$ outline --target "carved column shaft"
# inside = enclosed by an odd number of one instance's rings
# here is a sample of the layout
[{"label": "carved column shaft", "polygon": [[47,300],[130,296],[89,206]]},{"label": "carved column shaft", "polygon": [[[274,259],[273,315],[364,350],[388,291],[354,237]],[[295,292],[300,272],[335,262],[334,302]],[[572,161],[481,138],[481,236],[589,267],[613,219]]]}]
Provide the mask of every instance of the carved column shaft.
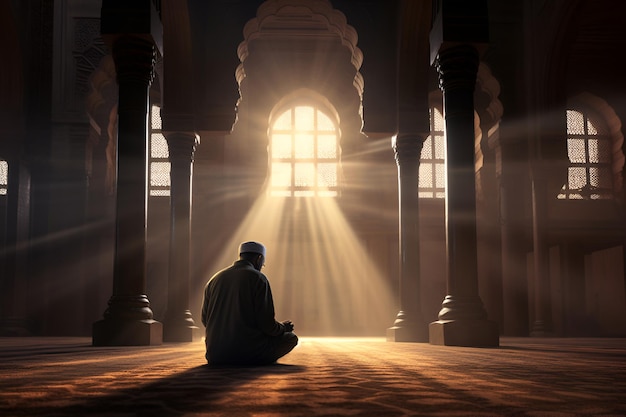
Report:
[{"label": "carved column shaft", "polygon": [[149,87],[153,79],[153,67],[155,59],[155,49],[152,42],[139,37],[121,36],[114,41],[112,49],[119,87],[117,156],[117,171],[116,228],[113,293],[103,320],[94,324],[93,345],[133,345],[160,344],[162,340],[162,325],[152,319],[153,315],[148,298],[145,294],[146,284],[147,165]]},{"label": "carved column shaft", "polygon": [[444,99],[444,111],[446,146],[446,167],[447,171],[446,200],[447,295],[443,302],[438,321],[430,324],[430,342],[436,344],[474,346],[493,346],[499,344],[497,324],[486,320],[487,316],[478,293],[477,263],[475,175],[474,168],[474,109],[473,98],[479,59],[477,49],[470,45],[457,45],[441,50],[438,55],[437,68]]},{"label": "carved column shaft", "polygon": [[398,166],[399,228],[399,264],[400,274],[399,281],[400,309],[393,326],[387,330],[387,341],[412,341],[416,342],[428,340],[427,329],[422,317],[420,297],[419,220],[418,193],[418,178],[420,157],[423,144],[423,138],[415,134],[398,134],[393,143],[396,161]]},{"label": "carved column shaft", "polygon": [[[474,109],[473,100],[478,64],[478,54],[474,47],[467,46],[446,50],[440,54],[437,68],[440,78],[440,86],[443,92],[445,124],[447,178],[446,190],[446,214],[448,289],[450,295],[468,297],[477,296],[476,208],[474,162]],[[484,318],[485,314],[481,307],[475,318]],[[454,312],[444,312],[445,317]]]},{"label": "carved column shaft", "polygon": [[191,200],[193,157],[198,141],[197,135],[191,133],[173,132],[165,134],[168,144],[171,167],[170,175],[171,181],[171,223],[168,292],[168,304],[164,327],[164,340],[175,342],[191,341],[193,337],[193,331],[196,327],[189,309],[190,273],[191,250],[190,245],[191,237]]},{"label": "carved column shaft", "polygon": [[119,39],[114,45],[113,55],[115,60],[119,90],[118,120],[117,163],[117,183],[116,222],[117,227],[115,273],[115,294],[124,296],[140,294],[145,291],[146,254],[147,178],[148,98],[148,90],[153,78],[154,48],[152,43],[140,39]]},{"label": "carved column shaft", "polygon": [[423,143],[422,138],[411,135],[396,137],[394,149],[398,170],[399,202],[400,211],[399,216],[400,269],[401,289],[401,302],[402,310],[414,312],[419,303],[419,277],[420,267],[419,256],[419,208],[417,191],[418,187],[419,164]]}]

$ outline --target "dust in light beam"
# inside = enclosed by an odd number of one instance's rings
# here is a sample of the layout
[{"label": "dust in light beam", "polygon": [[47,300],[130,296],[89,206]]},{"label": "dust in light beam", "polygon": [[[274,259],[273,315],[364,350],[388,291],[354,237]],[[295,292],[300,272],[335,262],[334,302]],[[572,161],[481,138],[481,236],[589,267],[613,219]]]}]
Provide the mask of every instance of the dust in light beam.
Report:
[{"label": "dust in light beam", "polygon": [[383,336],[387,327],[391,325],[397,312],[389,282],[379,272],[342,213],[334,198],[284,198],[271,196],[265,191],[259,197],[228,243],[223,246],[217,266],[228,267],[237,255],[237,247],[242,241],[253,240],[262,242],[267,248],[266,266],[263,270],[270,282],[274,298],[277,320],[292,320],[295,324],[297,333],[303,335],[328,336]]}]

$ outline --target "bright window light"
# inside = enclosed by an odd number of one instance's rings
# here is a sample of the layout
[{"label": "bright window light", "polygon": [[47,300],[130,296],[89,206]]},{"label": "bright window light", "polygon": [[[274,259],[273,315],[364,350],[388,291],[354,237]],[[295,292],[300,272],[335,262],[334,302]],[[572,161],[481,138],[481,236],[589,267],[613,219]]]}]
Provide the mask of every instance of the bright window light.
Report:
[{"label": "bright window light", "polygon": [[270,144],[271,166],[270,195],[275,196],[292,197],[337,196],[338,190],[338,130],[335,123],[324,113],[314,106],[297,105],[286,110],[273,120],[270,130]]},{"label": "bright window light", "polygon": [[7,161],[3,160],[0,160],[0,195],[6,195],[8,190],[8,165]]},{"label": "bright window light", "polygon": [[612,198],[611,151],[611,141],[609,136],[602,134],[600,129],[582,112],[575,110],[566,110],[567,124],[567,147],[570,164],[568,168],[567,180],[558,196],[559,199],[587,200]]},{"label": "bright window light", "polygon": [[169,150],[167,142],[161,130],[162,124],[160,113],[160,108],[152,105],[150,117],[151,123],[150,130],[149,159],[150,163],[149,178],[149,196],[170,196],[170,173]]},{"label": "bright window light", "polygon": [[429,112],[430,120],[430,134],[424,142],[421,154],[419,172],[418,196],[421,198],[445,198],[445,153],[444,120],[441,111],[434,107],[431,107]]}]

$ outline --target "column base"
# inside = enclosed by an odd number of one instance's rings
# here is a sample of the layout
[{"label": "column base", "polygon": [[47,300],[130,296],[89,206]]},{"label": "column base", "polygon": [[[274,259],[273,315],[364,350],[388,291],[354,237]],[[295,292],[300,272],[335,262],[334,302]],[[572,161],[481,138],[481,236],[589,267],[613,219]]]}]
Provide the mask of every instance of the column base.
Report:
[{"label": "column base", "polygon": [[136,320],[123,320],[103,319],[93,324],[93,329],[92,342],[93,346],[129,346],[158,345],[162,344],[163,338],[163,327],[161,323],[152,319]]},{"label": "column base", "polygon": [[536,337],[540,338],[545,337],[554,337],[554,334],[549,328],[542,320],[539,320],[534,322],[532,328],[530,332],[530,336],[532,337]]},{"label": "column base", "polygon": [[392,327],[388,328],[386,332],[386,338],[388,342],[428,342],[428,329],[420,313],[419,314],[408,311],[400,310]]},{"label": "column base", "polygon": [[391,327],[386,330],[386,338],[387,342],[428,342],[429,340],[428,329],[426,325],[421,326],[405,327],[395,326]]},{"label": "column base", "polygon": [[439,320],[429,324],[429,334],[430,344],[437,345],[474,347],[499,347],[499,332],[497,323],[486,320]]},{"label": "column base", "polygon": [[192,342],[197,331],[198,327],[196,326],[185,325],[181,325],[178,323],[171,323],[165,322],[163,326],[163,342]]}]

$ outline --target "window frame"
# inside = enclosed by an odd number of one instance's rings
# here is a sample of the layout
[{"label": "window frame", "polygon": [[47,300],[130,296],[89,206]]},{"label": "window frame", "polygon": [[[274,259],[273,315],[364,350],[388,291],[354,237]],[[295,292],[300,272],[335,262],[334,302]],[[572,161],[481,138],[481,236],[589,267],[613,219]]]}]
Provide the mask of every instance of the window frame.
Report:
[{"label": "window frame", "polygon": [[[313,100],[299,100],[280,107],[279,111],[275,112],[276,116],[271,118],[268,129],[269,177],[269,195],[273,197],[293,198],[336,197],[340,196],[340,130],[337,121],[325,107]],[[297,167],[301,164],[312,164],[314,171],[314,184],[301,186],[297,184]],[[290,156],[274,156],[274,148],[275,144],[274,135],[290,136]],[[313,113],[312,128],[298,128],[296,120],[296,108],[311,108]],[[313,156],[309,157],[297,156],[297,139],[299,135],[311,135]],[[328,186],[319,184],[320,178],[318,170],[320,164],[334,164],[334,185]],[[319,157],[319,144],[320,136],[334,136],[334,156],[328,157]],[[277,170],[275,164],[289,164],[289,182],[285,185],[276,185],[274,181]],[[288,129],[277,128],[276,124],[288,111],[290,119]],[[326,130],[319,130],[320,113],[332,124],[332,129]]]},{"label": "window frame", "polygon": [[[160,105],[152,104],[150,108],[149,121],[150,119],[149,133],[148,156],[148,197],[170,197],[171,193],[171,164],[169,160],[169,151],[168,146],[162,131],[162,122],[160,116]],[[155,175],[158,171],[167,172],[165,184],[153,184]],[[165,152],[161,149],[155,150],[155,142],[161,138],[165,143]],[[156,168],[160,166],[165,167],[164,169]]]},{"label": "window frame", "polygon": [[[443,115],[443,111],[435,105],[429,106],[429,118],[430,132],[423,145],[420,158],[418,185],[418,198],[434,200],[445,199],[446,188],[445,173],[446,169],[445,134],[445,127]],[[430,182],[427,187],[423,182],[424,178],[423,171],[430,168],[431,178]],[[438,167],[441,171],[443,176],[442,181],[442,186],[438,188],[437,173]],[[443,153],[442,158],[437,158],[437,143],[444,148],[442,150]],[[437,130],[436,113],[440,114],[441,120],[441,130]],[[430,150],[430,154],[427,158],[424,153]]]},{"label": "window frame", "polygon": [[[612,144],[612,139],[607,130],[602,124],[602,120],[598,120],[589,114],[592,112],[571,106],[566,109],[566,134],[568,162],[566,181],[557,197],[561,200],[604,200],[614,198],[614,188],[612,170],[613,161],[611,152]],[[583,141],[584,162],[572,161],[571,152],[574,152],[573,145],[574,141]],[[574,132],[570,124],[570,112],[579,114],[582,119],[582,133]],[[583,185],[577,188],[571,188],[573,170],[584,171],[584,180],[580,181]],[[592,184],[593,170],[597,170],[597,180],[598,186]],[[597,154],[592,155],[592,141],[596,141],[595,149]],[[600,141],[606,141],[604,147],[600,146]],[[598,162],[592,162],[595,158]],[[607,186],[601,186],[604,182]]]},{"label": "window frame", "polygon": [[4,160],[5,159],[0,159],[0,166],[2,166],[2,168],[0,168],[0,196],[6,196],[8,193],[8,186],[9,166],[8,161]]}]

